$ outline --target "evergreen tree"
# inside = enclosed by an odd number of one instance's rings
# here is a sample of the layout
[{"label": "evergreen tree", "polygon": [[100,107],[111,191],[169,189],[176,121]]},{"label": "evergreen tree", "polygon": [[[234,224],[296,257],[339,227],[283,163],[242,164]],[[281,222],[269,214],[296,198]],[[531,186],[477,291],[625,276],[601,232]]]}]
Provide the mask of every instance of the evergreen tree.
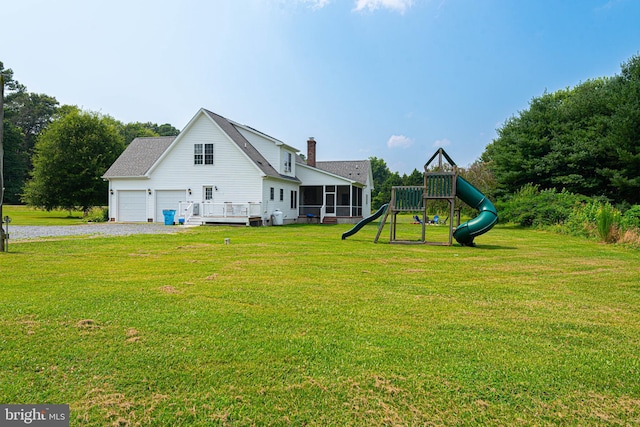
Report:
[{"label": "evergreen tree", "polygon": [[498,131],[498,137],[486,149],[481,158],[488,165],[495,176],[498,196],[505,196],[516,192],[525,185],[532,184],[542,189],[552,189],[590,196],[602,196],[616,202],[640,203],[640,57],[636,56],[622,66],[622,75],[613,77],[589,80],[573,88],[561,90],[532,99],[528,109],[509,119]]}]

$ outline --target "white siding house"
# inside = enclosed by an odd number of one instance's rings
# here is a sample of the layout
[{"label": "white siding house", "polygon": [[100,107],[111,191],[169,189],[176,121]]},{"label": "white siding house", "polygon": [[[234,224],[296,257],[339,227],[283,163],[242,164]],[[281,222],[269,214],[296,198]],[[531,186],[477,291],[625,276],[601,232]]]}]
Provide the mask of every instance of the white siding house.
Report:
[{"label": "white siding house", "polygon": [[[252,128],[231,121],[207,110],[201,108],[177,137],[136,138],[102,177],[109,181],[109,215],[112,222],[163,222],[165,210],[175,210],[175,221],[201,224],[206,222],[257,224],[289,223],[310,219],[354,222],[370,214],[372,179],[369,161],[359,161],[350,166],[348,162],[318,162],[317,167],[303,162],[297,155],[297,149]],[[312,210],[305,208],[303,193],[314,194]],[[313,144],[313,158],[315,163],[315,140]]]}]

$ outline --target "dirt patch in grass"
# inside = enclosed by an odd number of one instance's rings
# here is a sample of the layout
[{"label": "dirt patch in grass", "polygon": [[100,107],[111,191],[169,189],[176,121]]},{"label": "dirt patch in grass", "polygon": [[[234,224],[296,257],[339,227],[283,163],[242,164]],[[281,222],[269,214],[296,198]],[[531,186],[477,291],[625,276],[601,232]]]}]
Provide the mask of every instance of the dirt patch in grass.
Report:
[{"label": "dirt patch in grass", "polygon": [[124,393],[120,393],[114,390],[110,384],[103,384],[102,387],[93,388],[88,391],[82,403],[82,407],[75,411],[80,413],[77,418],[80,423],[87,422],[96,418],[89,413],[96,411],[102,414],[103,425],[112,426],[131,426],[152,425],[152,416],[159,404],[168,399],[168,396],[158,393],[153,393],[147,396],[143,402],[138,402],[127,397]]},{"label": "dirt patch in grass", "polygon": [[374,387],[379,390],[387,394],[393,395],[401,393],[405,390],[395,385],[393,381],[377,375],[373,377],[374,383]]},{"label": "dirt patch in grass", "polygon": [[126,342],[129,343],[137,342],[142,338],[139,336],[139,332],[137,329],[133,328],[129,328],[126,333]]},{"label": "dirt patch in grass", "polygon": [[40,322],[37,320],[35,320],[35,315],[31,315],[17,320],[16,324],[23,326],[26,330],[26,335],[31,335],[35,334],[35,330],[40,326]]},{"label": "dirt patch in grass", "polygon": [[83,319],[76,322],[76,327],[82,330],[92,330],[99,329],[100,327],[95,320],[91,319]]},{"label": "dirt patch in grass", "polygon": [[171,294],[177,294],[181,293],[181,291],[172,286],[168,285],[164,286],[163,286],[160,288],[161,292]]}]

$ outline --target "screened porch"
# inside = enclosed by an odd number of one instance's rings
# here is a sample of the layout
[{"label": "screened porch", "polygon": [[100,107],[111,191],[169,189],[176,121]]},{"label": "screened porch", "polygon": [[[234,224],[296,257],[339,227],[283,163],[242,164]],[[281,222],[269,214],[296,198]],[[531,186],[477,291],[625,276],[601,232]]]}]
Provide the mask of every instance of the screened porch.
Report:
[{"label": "screened porch", "polygon": [[324,222],[325,218],[330,217],[346,219],[357,219],[362,218],[363,194],[363,188],[351,185],[327,185],[323,186],[300,186],[299,212],[301,217],[314,218],[319,218],[319,222]]}]

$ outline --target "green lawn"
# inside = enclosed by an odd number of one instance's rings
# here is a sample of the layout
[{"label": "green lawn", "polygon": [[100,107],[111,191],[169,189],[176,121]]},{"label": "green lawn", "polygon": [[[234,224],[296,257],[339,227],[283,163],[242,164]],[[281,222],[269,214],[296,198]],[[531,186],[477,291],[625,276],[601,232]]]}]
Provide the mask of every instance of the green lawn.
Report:
[{"label": "green lawn", "polygon": [[[638,425],[640,421],[640,252],[546,232],[499,226],[477,239],[477,248],[388,244],[388,226],[377,244],[372,243],[377,229],[373,224],[343,242],[339,237],[349,226],[298,225],[279,227],[199,227],[176,234],[13,242],[8,253],[0,254],[0,403],[69,403],[73,425],[169,425],[174,426],[243,425]],[[420,238],[420,226],[400,224],[399,235]],[[446,227],[427,227],[427,238],[446,240]]]},{"label": "green lawn", "polygon": [[9,216],[12,221],[9,226],[14,225],[73,225],[83,224],[83,213],[80,211],[73,211],[55,210],[49,211],[37,209],[22,205],[4,205],[2,217]]}]

